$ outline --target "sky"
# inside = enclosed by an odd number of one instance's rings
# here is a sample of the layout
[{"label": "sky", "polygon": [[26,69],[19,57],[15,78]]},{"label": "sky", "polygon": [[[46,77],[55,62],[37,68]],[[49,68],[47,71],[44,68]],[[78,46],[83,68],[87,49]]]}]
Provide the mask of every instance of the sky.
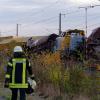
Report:
[{"label": "sky", "polygon": [[87,11],[87,27],[88,25],[87,32],[87,36],[89,36],[91,34],[92,30],[100,26],[100,0],[0,0],[0,35],[3,36],[16,36],[16,26],[18,23],[18,30],[19,36],[37,36],[48,35],[54,33],[58,34],[59,24],[59,13],[63,14],[62,15],[61,17],[62,21],[62,31],[65,31],[69,29],[81,29],[85,30],[85,25],[86,27],[85,20],[86,15],[85,13],[85,9],[79,7],[95,6],[94,8],[88,8]]}]

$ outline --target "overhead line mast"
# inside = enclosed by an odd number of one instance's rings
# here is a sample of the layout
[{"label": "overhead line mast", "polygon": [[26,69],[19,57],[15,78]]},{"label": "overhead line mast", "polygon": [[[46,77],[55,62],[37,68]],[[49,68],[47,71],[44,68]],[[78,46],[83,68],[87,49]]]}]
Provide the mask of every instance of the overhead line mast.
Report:
[{"label": "overhead line mast", "polygon": [[66,16],[64,15],[66,14],[61,14],[60,12],[59,17],[59,34],[60,36],[62,32],[61,27],[61,23],[62,15]]},{"label": "overhead line mast", "polygon": [[100,5],[92,5],[94,6],[90,5],[92,6],[80,7],[78,8],[82,8],[85,9],[85,25],[86,31],[85,29],[86,33],[86,38],[87,36],[87,22],[88,24],[87,17],[87,11],[89,8],[93,8],[97,6],[100,6]]}]

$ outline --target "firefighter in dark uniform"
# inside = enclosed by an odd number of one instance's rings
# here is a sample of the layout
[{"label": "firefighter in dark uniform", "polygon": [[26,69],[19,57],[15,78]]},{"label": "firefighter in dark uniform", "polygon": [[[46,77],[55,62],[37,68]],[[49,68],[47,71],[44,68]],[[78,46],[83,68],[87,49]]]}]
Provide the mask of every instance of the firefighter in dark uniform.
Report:
[{"label": "firefighter in dark uniform", "polygon": [[26,100],[25,88],[26,89],[28,88],[27,77],[27,70],[29,74],[32,79],[32,69],[28,60],[23,56],[24,54],[21,46],[16,46],[14,49],[14,57],[9,60],[7,67],[7,71],[5,77],[5,87],[9,87],[12,91],[12,95],[11,100],[17,100],[18,90],[20,93],[20,100]]}]

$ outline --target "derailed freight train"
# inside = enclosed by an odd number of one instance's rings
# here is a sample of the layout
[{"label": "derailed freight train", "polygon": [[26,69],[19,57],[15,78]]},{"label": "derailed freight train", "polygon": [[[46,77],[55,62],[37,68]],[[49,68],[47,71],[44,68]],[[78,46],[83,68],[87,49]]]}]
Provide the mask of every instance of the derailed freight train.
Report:
[{"label": "derailed freight train", "polygon": [[63,54],[67,57],[68,57],[68,58],[73,56],[77,58],[81,58],[82,59],[85,55],[85,45],[86,43],[85,38],[85,34],[83,30],[79,30],[75,29],[73,30],[69,30],[61,34],[62,37],[58,37],[57,41],[59,41],[57,42],[61,44],[57,46],[59,47],[57,49],[59,50],[60,48],[62,52],[63,50]]},{"label": "derailed freight train", "polygon": [[41,39],[34,40],[31,38],[29,38],[27,42],[24,46],[25,50],[29,51],[27,52],[31,51],[31,53],[39,53],[48,51],[53,53],[54,52],[59,51],[64,52],[65,55],[75,55],[75,56],[81,53],[82,52],[83,54],[84,49],[84,45],[85,35],[83,30],[79,30],[75,29],[73,30],[69,30],[59,35],[55,34],[51,34],[51,35],[40,38]]},{"label": "derailed freight train", "polygon": [[87,44],[88,57],[92,57],[98,59],[100,59],[100,27],[99,27],[95,29],[94,29],[91,35],[88,37]]},{"label": "derailed freight train", "polygon": [[58,36],[57,34],[50,34],[52,35],[42,37],[42,38],[35,40],[32,39],[32,37],[28,39],[27,43],[24,45],[25,52],[26,51],[31,51],[31,53],[39,53],[40,55],[40,53],[48,51],[49,52],[53,52],[54,51],[55,41]]},{"label": "derailed freight train", "polygon": [[[75,51],[77,47],[82,46],[84,45],[81,43],[84,43],[85,37],[84,31],[83,30],[79,30],[75,29],[73,30],[69,30],[65,32],[62,33],[61,36],[57,37],[58,39],[55,40],[59,41],[60,44],[59,45],[61,49],[66,49],[64,50],[68,49],[70,51]],[[61,41],[60,42],[60,40],[61,40]],[[57,44],[58,44],[58,43],[57,42]],[[58,49],[59,49],[59,48],[58,47]]]}]

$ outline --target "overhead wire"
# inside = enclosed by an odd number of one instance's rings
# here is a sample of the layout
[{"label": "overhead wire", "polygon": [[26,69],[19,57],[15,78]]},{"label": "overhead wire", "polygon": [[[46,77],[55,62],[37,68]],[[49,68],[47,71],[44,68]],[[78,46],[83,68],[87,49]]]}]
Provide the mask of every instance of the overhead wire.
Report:
[{"label": "overhead wire", "polygon": [[32,22],[28,24],[24,24],[23,27],[29,26],[29,24],[36,24],[34,25],[41,23],[52,20],[53,19],[58,17],[59,16],[55,16],[45,19],[40,20],[35,22]]},{"label": "overhead wire", "polygon": [[88,26],[88,28],[92,27],[96,25],[100,24],[100,22],[94,24],[92,24]]},{"label": "overhead wire", "polygon": [[[96,15],[96,17],[94,13],[90,14],[88,14],[92,16],[88,17],[88,20],[91,20],[95,18],[96,19],[100,18],[100,15]],[[75,27],[79,26],[77,27],[82,26],[82,24],[79,24],[74,26]],[[70,21],[69,20],[68,18],[69,23],[70,22],[72,23],[72,20]],[[76,16],[79,17],[84,17],[82,16]],[[85,23],[85,18],[84,20],[84,25]],[[100,14],[100,13],[96,13],[96,14]],[[72,14],[74,14],[73,12]],[[77,11],[76,10],[76,12],[77,12]],[[93,14],[94,14],[94,15],[93,16]],[[82,23],[83,23],[83,22],[82,21]]]},{"label": "overhead wire", "polygon": [[[54,19],[55,18],[59,17],[57,16],[53,17],[52,17],[45,19],[34,22],[32,22],[28,24],[23,25],[22,27],[30,26],[28,25],[30,24],[37,24],[45,22],[48,22]],[[70,14],[74,14],[79,12],[81,11],[77,10],[75,11],[66,13],[69,15]],[[43,10],[42,8],[41,10],[34,13],[35,14],[37,14]],[[59,0],[58,0],[53,4],[55,4],[59,2]],[[47,6],[49,7],[50,6],[51,8],[51,5]],[[43,9],[46,10],[46,8]],[[43,13],[43,12],[42,11],[42,13]],[[81,23],[81,25],[82,25],[82,24]],[[78,25],[77,24],[77,26],[78,26]]]},{"label": "overhead wire", "polygon": [[[30,23],[31,24],[36,24],[34,25],[41,23],[48,22],[56,18],[58,18],[58,16],[53,16],[55,17],[52,17],[38,21],[29,23],[29,24],[23,25],[23,27],[29,26]],[[77,12],[78,10],[70,12],[67,14],[72,14]]]},{"label": "overhead wire", "polygon": [[[30,22],[36,24],[37,24],[41,22],[49,21],[54,18],[58,18],[58,16],[53,16],[55,17],[52,17],[45,19],[35,22]],[[79,10],[74,10],[76,11],[72,11],[67,13],[65,13],[69,15],[70,14],[74,14],[80,12]]]},{"label": "overhead wire", "polygon": [[[30,23],[33,24],[31,23],[36,24],[37,24],[50,21],[53,20],[53,19],[58,17],[59,16],[56,16],[52,17],[45,19],[35,22]],[[82,24],[79,24],[77,25],[71,27],[78,27],[82,26]],[[13,32],[14,28],[13,30],[5,32],[3,32],[1,33]],[[94,25],[90,25],[87,27],[93,26],[96,24],[92,24]],[[72,14],[74,12],[71,12],[67,14]],[[30,24],[26,24],[25,26],[24,24],[24,27],[28,25]],[[75,10],[74,14],[76,12]],[[99,17],[99,16],[98,15],[98,17]],[[81,27],[81,28],[82,28],[83,27]]]},{"label": "overhead wire", "polygon": [[[75,28],[76,27],[80,27],[84,25],[85,28],[85,21],[83,25],[83,21],[81,24],[78,24],[74,26],[71,26]],[[94,18],[88,18],[91,19],[92,21],[98,18],[100,18],[99,16],[100,16],[100,15],[98,16]],[[89,25],[89,22],[87,27],[94,26],[96,24]],[[100,22],[99,23],[100,25]],[[98,24],[98,23],[97,22],[97,24]]]},{"label": "overhead wire", "polygon": [[[24,16],[23,19],[26,18],[31,17],[35,17],[36,15],[44,13],[45,10],[46,12],[47,8],[51,8],[56,7],[52,5],[56,5],[61,1],[63,0],[55,0],[57,1],[43,8],[36,12],[30,13],[32,14],[28,16]],[[65,9],[75,7],[75,3],[74,5],[69,6]],[[19,20],[21,20],[20,18]],[[59,5],[59,7],[60,7],[60,6]],[[77,11],[76,10],[76,12],[77,12]],[[69,12],[69,14],[70,14],[70,13]]]},{"label": "overhead wire", "polygon": [[45,7],[44,7],[38,11],[32,13],[32,11],[30,15],[22,17],[22,18],[17,19],[17,20],[21,20],[29,17],[36,16],[38,14],[42,13],[46,10],[48,9],[46,8],[50,8],[55,7],[52,5],[55,5],[60,1],[62,0],[56,0],[56,1],[49,5]]},{"label": "overhead wire", "polygon": [[[44,9],[45,12],[46,8],[51,8],[55,6],[52,6],[56,4],[60,1],[62,0],[55,0],[57,1],[45,7],[40,10],[31,14],[30,17],[32,15],[33,17],[33,14],[35,15],[41,12],[42,14]],[[36,21],[36,24],[40,22],[39,20],[37,23]],[[23,18],[27,17],[29,16],[25,16]],[[72,7],[74,6],[69,6]],[[12,29],[11,32],[13,31]],[[20,19],[19,18],[19,20],[20,20]],[[43,21],[44,21],[44,20],[43,19]],[[10,32],[10,31],[9,30],[9,32]]]},{"label": "overhead wire", "polygon": [[[32,14],[28,16],[24,16],[23,18],[16,19],[19,20],[26,18],[30,16],[33,16],[33,14],[36,15],[36,14],[40,14],[40,12],[43,13],[43,10],[48,10],[46,8],[50,7],[49,8],[54,7],[55,6],[52,6],[56,4],[60,1],[62,0],[56,0],[55,2],[47,6],[36,12],[32,13],[30,13]],[[10,30],[10,31],[3,32],[3,33],[12,32],[14,30]]]}]

